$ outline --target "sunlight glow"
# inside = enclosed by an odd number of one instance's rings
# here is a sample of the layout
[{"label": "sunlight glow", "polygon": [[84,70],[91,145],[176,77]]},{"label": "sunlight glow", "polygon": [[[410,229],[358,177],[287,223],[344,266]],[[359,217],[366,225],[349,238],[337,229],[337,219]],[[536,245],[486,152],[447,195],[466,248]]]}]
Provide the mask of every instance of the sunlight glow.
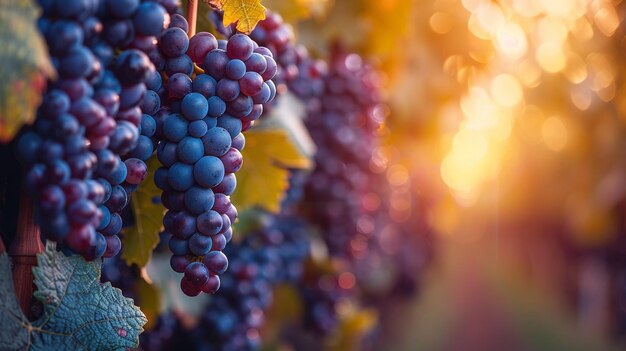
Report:
[{"label": "sunlight glow", "polygon": [[619,17],[611,0],[511,0],[495,2],[484,0],[460,0],[469,14],[466,27],[474,37],[491,45],[478,50],[473,49],[465,55],[451,55],[443,66],[450,75],[456,74],[458,81],[468,83],[467,91],[461,96],[459,104],[440,113],[446,131],[450,131],[450,123],[455,122],[457,127],[444,140],[444,153],[440,166],[440,177],[450,189],[457,204],[470,205],[483,195],[481,189],[488,189],[490,184],[504,167],[508,153],[515,149],[516,142],[510,138],[514,130],[521,131],[521,137],[533,144],[557,152],[564,150],[573,141],[564,119],[542,109],[550,109],[547,101],[546,107],[526,106],[526,96],[532,97],[533,90],[556,79],[564,78],[572,84],[566,92],[574,108],[587,111],[597,100],[608,102],[618,94],[614,61],[602,51],[580,54],[577,45],[589,41],[599,32],[606,36],[614,35],[619,25]]}]

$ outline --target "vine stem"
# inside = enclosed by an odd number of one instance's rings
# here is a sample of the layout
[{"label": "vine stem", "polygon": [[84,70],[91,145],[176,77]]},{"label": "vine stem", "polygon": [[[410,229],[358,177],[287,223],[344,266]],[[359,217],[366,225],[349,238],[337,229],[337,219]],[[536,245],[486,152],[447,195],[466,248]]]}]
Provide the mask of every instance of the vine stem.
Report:
[{"label": "vine stem", "polygon": [[8,252],[12,259],[13,267],[13,278],[15,293],[21,308],[28,319],[32,316],[30,305],[34,289],[33,281],[34,279],[32,268],[37,266],[37,254],[43,252],[43,245],[40,239],[40,230],[34,219],[34,209],[32,199],[23,193],[20,196],[20,209],[17,224],[17,233],[10,246]]},{"label": "vine stem", "polygon": [[188,26],[189,26],[188,33],[188,37],[190,38],[195,35],[196,31],[197,16],[198,4],[198,0],[188,0],[187,6]]}]

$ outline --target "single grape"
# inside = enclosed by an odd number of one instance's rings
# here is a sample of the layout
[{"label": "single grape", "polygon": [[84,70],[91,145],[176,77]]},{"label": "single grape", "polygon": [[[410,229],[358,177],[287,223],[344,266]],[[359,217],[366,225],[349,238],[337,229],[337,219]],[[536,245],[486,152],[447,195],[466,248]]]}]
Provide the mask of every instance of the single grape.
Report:
[{"label": "single grape", "polygon": [[205,156],[197,161],[193,167],[193,176],[196,182],[200,185],[206,188],[211,188],[219,184],[223,180],[224,174],[224,166],[219,158],[212,156]]}]

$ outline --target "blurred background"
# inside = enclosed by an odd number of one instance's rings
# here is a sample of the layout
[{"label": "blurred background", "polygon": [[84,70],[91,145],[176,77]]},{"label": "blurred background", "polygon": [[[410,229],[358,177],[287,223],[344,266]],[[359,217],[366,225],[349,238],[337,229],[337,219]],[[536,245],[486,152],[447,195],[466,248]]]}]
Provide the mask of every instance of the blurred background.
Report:
[{"label": "blurred background", "polygon": [[[623,22],[626,6],[622,1],[598,0],[434,0],[430,1],[376,0],[319,2],[319,15],[296,23],[298,40],[323,57],[329,41],[338,40],[360,53],[383,72],[383,88],[389,116],[379,132],[384,141],[379,150],[387,165],[385,176],[391,185],[390,214],[399,222],[422,215],[436,242],[434,257],[420,281],[421,293],[413,299],[390,305],[381,318],[386,318],[376,349],[395,350],[617,350],[626,347],[626,129],[625,40]],[[281,13],[281,1],[266,1],[269,8]]]},{"label": "blurred background", "polygon": [[[133,197],[139,199],[124,211],[123,253],[104,261],[101,277],[134,299],[148,319],[138,350],[391,351],[609,351],[626,349],[626,28],[626,4],[620,0],[262,0],[268,15],[249,36],[274,55],[281,71],[272,81],[277,87],[277,99],[245,135],[244,161],[232,199],[239,212],[232,214],[235,235],[225,250],[230,263],[217,294],[186,297],[180,291],[180,276],[170,269],[169,235],[161,227],[161,192],[151,181]],[[0,158],[13,160],[0,175],[0,232],[15,233],[17,205],[5,200],[19,198],[20,171],[9,147],[1,147]],[[234,26],[223,26],[224,14],[201,2],[197,28],[225,39],[236,32]],[[189,1],[157,0],[174,13],[184,14]],[[160,165],[154,156],[147,164],[152,173]]]}]

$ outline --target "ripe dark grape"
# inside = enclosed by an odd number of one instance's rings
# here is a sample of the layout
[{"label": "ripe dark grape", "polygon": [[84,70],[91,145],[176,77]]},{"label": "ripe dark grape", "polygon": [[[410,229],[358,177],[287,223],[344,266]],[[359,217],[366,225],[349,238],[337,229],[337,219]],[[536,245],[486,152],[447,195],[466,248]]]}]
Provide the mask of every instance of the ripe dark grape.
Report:
[{"label": "ripe dark grape", "polygon": [[228,40],[226,48],[226,52],[229,58],[234,59],[239,59],[243,61],[247,60],[251,55],[254,49],[254,44],[252,40],[247,35],[241,34],[236,34],[231,37]]},{"label": "ripe dark grape", "polygon": [[169,26],[169,16],[163,7],[153,2],[144,2],[139,5],[135,14],[134,15],[133,22],[137,34],[145,36],[156,36],[160,35],[163,28]]},{"label": "ripe dark grape", "polygon": [[189,264],[185,270],[183,279],[185,279],[193,285],[197,287],[198,286],[203,286],[207,281],[209,277],[209,272],[205,265],[199,262],[194,262]]},{"label": "ripe dark grape", "polygon": [[181,73],[186,75],[190,75],[193,73],[194,67],[193,63],[190,57],[186,55],[182,55],[174,58],[167,59],[165,66],[165,74],[172,75],[176,73]]},{"label": "ripe dark grape", "polygon": [[207,99],[208,105],[208,115],[212,117],[218,117],[223,115],[226,111],[226,103],[220,98],[216,96],[212,96]]},{"label": "ripe dark grape", "polygon": [[177,27],[172,27],[164,31],[160,38],[158,46],[162,54],[166,57],[177,57],[183,55],[187,50],[189,46],[189,39],[186,32],[181,29]]},{"label": "ripe dark grape", "polygon": [[208,99],[216,94],[215,93],[217,83],[214,78],[206,74],[201,74],[196,76],[192,83],[192,91],[202,94],[206,98]]},{"label": "ripe dark grape", "polygon": [[203,144],[201,139],[196,137],[190,136],[185,136],[178,144],[176,150],[178,158],[181,161],[188,164],[194,164],[202,157],[204,149]]},{"label": "ripe dark grape", "polygon": [[172,14],[169,26],[171,28],[173,27],[177,27],[183,30],[184,32],[188,32],[188,28],[189,29],[187,20],[181,15],[179,14]]},{"label": "ripe dark grape", "polygon": [[196,64],[202,64],[208,53],[213,50],[216,49],[218,44],[216,38],[210,33],[205,32],[201,32],[191,38],[189,42],[189,47],[187,53]]},{"label": "ripe dark grape", "polygon": [[208,103],[206,98],[202,95],[198,93],[189,93],[183,98],[181,107],[183,116],[189,120],[198,120],[203,119],[206,115],[208,111]]}]

